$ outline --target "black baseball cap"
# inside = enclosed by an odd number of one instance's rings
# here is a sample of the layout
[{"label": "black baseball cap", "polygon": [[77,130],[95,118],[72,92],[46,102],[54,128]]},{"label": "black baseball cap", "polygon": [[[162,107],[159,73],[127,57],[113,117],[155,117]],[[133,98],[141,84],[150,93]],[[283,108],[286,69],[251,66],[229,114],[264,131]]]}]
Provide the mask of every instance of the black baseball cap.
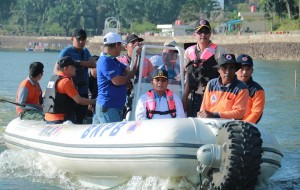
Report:
[{"label": "black baseball cap", "polygon": [[166,70],[160,69],[156,69],[158,70],[153,71],[152,76],[153,79],[158,78],[163,78],[168,79],[168,72]]},{"label": "black baseball cap", "polygon": [[58,62],[59,67],[61,68],[65,67],[69,65],[77,66],[79,64],[77,63],[69,56],[64,56],[66,57],[62,57]]},{"label": "black baseball cap", "polygon": [[237,57],[237,62],[241,64],[241,66],[245,65],[249,65],[249,66],[253,67],[253,60],[249,55],[245,54],[242,54]]},{"label": "black baseball cap", "polygon": [[127,44],[128,43],[129,43],[133,41],[138,40],[138,42],[140,42],[144,41],[144,39],[139,37],[135,34],[130,34],[132,35],[128,35],[125,40]]},{"label": "black baseball cap", "polygon": [[80,28],[76,29],[75,28],[73,35],[73,37],[78,38],[76,39],[82,38],[86,39],[87,37],[86,31],[83,29],[78,29]]},{"label": "black baseball cap", "polygon": [[240,69],[240,65],[237,61],[234,54],[222,54],[220,58],[218,60],[218,65],[215,67],[220,68],[220,66],[224,65],[225,64],[235,64],[238,71],[239,67]]},{"label": "black baseball cap", "polygon": [[207,27],[210,31],[211,29],[211,27],[209,21],[202,19],[201,19],[197,21],[195,25],[195,30],[197,31],[201,29],[203,27]]}]

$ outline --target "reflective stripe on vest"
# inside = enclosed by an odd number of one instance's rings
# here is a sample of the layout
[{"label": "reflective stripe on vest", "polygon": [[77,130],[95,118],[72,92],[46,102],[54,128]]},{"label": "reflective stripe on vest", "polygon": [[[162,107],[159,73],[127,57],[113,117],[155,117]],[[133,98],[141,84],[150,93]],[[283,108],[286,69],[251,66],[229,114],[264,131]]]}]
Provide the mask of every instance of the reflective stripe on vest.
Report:
[{"label": "reflective stripe on vest", "polygon": [[207,60],[211,57],[215,55],[216,51],[217,45],[213,43],[211,43],[206,49],[202,52],[200,57],[198,58],[197,54],[196,53],[197,44],[192,46],[187,49],[188,54],[188,58],[192,61],[193,60],[195,61],[199,59],[203,59],[204,60],[203,62]]},{"label": "reflective stripe on vest", "polygon": [[167,89],[165,93],[166,93],[166,96],[169,110],[167,111],[156,111],[156,102],[154,92],[153,90],[149,90],[147,93],[146,111],[146,114],[148,119],[152,119],[153,115],[155,114],[164,115],[171,114],[172,118],[175,118],[176,116],[176,109],[175,102],[173,97],[173,93],[172,91]]}]

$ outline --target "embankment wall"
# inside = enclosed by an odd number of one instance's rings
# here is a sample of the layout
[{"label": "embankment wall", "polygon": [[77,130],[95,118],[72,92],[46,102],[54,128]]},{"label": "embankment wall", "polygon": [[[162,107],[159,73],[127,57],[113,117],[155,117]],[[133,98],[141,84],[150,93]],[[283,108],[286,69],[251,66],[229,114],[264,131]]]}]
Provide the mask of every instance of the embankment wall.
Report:
[{"label": "embankment wall", "polygon": [[[246,53],[250,55],[255,59],[266,60],[291,60],[300,61],[300,34],[261,34],[257,35],[215,35],[211,38],[213,42],[223,46],[223,47],[227,49],[228,53],[232,53],[237,55],[242,53]],[[27,47],[30,42],[35,42],[48,43],[50,48],[58,48],[59,45],[63,47],[71,44],[70,37],[39,37],[17,36],[0,36],[0,48],[3,49],[19,50],[23,50]],[[179,43],[183,47],[183,43],[190,43],[195,42],[195,38],[191,36],[164,37],[152,36],[144,36],[145,42],[147,44],[153,44],[162,45],[165,41],[170,40],[174,40]],[[97,36],[88,38],[87,46],[93,54],[99,54],[102,50],[102,36]]]}]

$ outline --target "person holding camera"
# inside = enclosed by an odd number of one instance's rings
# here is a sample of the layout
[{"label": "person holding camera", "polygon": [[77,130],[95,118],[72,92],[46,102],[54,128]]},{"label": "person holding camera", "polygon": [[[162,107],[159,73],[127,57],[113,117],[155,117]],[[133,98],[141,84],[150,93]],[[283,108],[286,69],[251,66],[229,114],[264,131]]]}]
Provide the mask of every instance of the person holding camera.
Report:
[{"label": "person holding camera", "polygon": [[198,43],[189,47],[185,50],[184,59],[184,63],[186,68],[185,77],[185,90],[182,99],[184,109],[188,117],[197,117],[197,113],[201,105],[205,88],[209,80],[219,77],[219,74],[216,68],[213,67],[217,65],[217,62],[221,55],[226,53],[225,49],[218,45],[213,43],[210,39],[212,32],[210,24],[207,20],[201,19],[196,22],[195,27],[194,35]]}]

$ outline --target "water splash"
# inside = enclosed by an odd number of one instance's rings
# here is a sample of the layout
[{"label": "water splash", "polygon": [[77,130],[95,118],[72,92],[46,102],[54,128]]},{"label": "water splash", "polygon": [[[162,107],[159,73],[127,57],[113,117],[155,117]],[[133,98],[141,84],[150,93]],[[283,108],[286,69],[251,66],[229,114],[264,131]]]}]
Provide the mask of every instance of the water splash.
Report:
[{"label": "water splash", "polygon": [[15,179],[19,179],[32,182],[30,183],[37,183],[54,186],[55,185],[57,189],[68,189],[72,190],[77,188],[80,185],[77,180],[75,176],[66,171],[59,170],[50,162],[45,159],[36,152],[32,150],[22,150],[18,151],[14,150],[4,150],[0,155],[0,180]]},{"label": "water splash", "polygon": [[114,189],[117,190],[166,190],[170,190],[168,189],[177,190],[192,190],[197,188],[191,183],[184,178],[180,177],[176,178],[161,178],[153,176],[148,177],[134,176],[128,181],[128,183],[118,187]]}]

